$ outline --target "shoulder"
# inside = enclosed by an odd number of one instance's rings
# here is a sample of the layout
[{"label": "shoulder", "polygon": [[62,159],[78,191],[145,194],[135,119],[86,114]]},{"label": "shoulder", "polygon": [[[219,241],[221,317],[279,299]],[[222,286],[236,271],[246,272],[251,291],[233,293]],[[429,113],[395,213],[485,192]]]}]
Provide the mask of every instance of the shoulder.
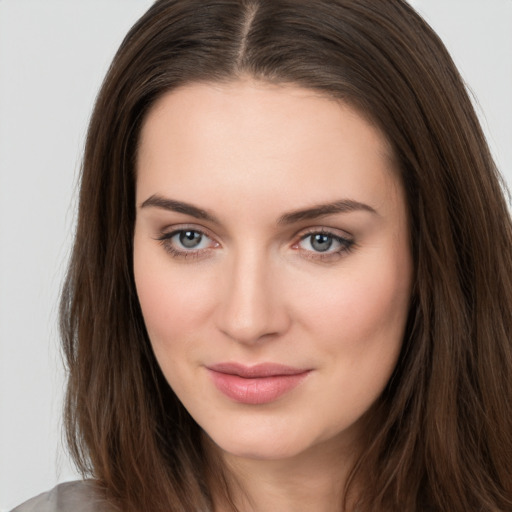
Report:
[{"label": "shoulder", "polygon": [[50,491],[39,495],[31,499],[15,508],[10,512],[111,512],[112,510],[101,497],[92,479],[87,481],[79,481],[69,482],[58,485]]}]

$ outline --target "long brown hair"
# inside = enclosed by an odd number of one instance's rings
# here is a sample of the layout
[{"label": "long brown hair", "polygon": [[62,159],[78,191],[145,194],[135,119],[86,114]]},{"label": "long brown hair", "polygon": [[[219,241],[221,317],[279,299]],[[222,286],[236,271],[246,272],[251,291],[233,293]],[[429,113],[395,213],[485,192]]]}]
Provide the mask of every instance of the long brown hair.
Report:
[{"label": "long brown hair", "polygon": [[62,298],[61,327],[69,374],[66,408],[66,426],[70,448],[79,468],[102,484],[111,502],[128,511],[202,511],[211,509],[211,467],[201,443],[201,430],[179,402],[162,375],[150,346],[136,295],[132,267],[132,243],[135,214],[135,158],[141,122],[161,95],[185,83],[235,80],[244,74],[271,83],[290,83],[316,90],[351,104],[380,128],[392,145],[408,203],[415,274],[410,313],[399,362],[390,381],[375,407],[366,445],[347,484],[358,490],[357,511],[512,511],[512,228],[500,180],[465,87],[441,40],[404,0],[158,0],[129,32],[116,55],[99,94],[89,128],[83,164],[76,241]]}]

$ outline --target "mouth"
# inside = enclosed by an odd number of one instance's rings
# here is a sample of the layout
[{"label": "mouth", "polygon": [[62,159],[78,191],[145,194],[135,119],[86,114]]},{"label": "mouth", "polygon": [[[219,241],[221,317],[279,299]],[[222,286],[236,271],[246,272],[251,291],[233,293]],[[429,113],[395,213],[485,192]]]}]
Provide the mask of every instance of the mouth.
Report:
[{"label": "mouth", "polygon": [[297,368],[274,363],[265,363],[252,366],[247,366],[236,363],[221,363],[206,367],[214,384],[221,393],[236,402],[252,405],[266,404],[274,401],[292,390],[302,382],[312,370],[308,369]]}]

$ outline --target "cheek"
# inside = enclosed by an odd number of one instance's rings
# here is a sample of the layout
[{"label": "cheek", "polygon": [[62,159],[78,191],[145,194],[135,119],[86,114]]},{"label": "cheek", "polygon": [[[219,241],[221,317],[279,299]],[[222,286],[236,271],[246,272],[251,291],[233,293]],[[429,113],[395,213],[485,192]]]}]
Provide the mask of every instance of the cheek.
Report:
[{"label": "cheek", "polygon": [[175,343],[177,339],[184,342],[198,331],[205,320],[209,315],[215,301],[215,295],[216,283],[210,278],[196,279],[191,265],[177,265],[169,260],[172,258],[163,251],[148,250],[136,244],[134,254],[134,273],[137,292],[148,334],[158,356],[158,350]]},{"label": "cheek", "polygon": [[295,297],[303,297],[295,303],[300,310],[296,315],[302,319],[303,326],[316,341],[318,348],[337,363],[329,368],[338,374],[334,377],[347,389],[353,387],[354,393],[372,393],[371,388],[384,386],[395,366],[402,343],[409,305],[411,270],[407,251],[404,258],[397,259],[396,254],[388,259],[381,253],[379,259],[362,258],[350,269],[348,264],[336,274],[309,283],[307,294],[294,293]]},{"label": "cheek", "polygon": [[307,294],[295,293],[297,307],[301,308],[303,321],[314,330],[338,332],[338,337],[349,342],[364,339],[380,332],[400,329],[407,312],[408,305],[409,289],[402,272],[393,270],[387,272],[375,271],[367,267],[364,272],[354,272],[340,273],[339,279],[330,275],[326,281],[320,280],[310,283]]},{"label": "cheek", "polygon": [[[195,368],[202,352],[203,341],[209,339],[204,334],[204,325],[212,306],[212,282],[194,279],[190,272],[170,263],[165,252],[163,258],[145,257],[143,253],[135,254],[134,269],[137,292],[148,335],[157,361],[168,383],[180,399],[187,401],[190,391],[190,370]],[[195,381],[193,390],[200,395],[207,391],[197,387],[202,384]]]},{"label": "cheek", "polygon": [[309,338],[315,340],[316,347],[322,354],[322,374],[327,378],[329,393],[319,389],[317,395],[317,408],[331,412],[337,420],[332,423],[334,429],[326,434],[333,434],[339,425],[349,425],[364,415],[381,394],[388,382],[396,365],[401,349],[409,301],[408,279],[403,279],[404,274],[396,271],[384,272],[371,272],[367,269],[366,275],[360,273],[352,279],[346,274],[342,284],[331,288],[328,293],[321,291],[320,286],[309,295],[302,307],[304,326],[311,333]]}]

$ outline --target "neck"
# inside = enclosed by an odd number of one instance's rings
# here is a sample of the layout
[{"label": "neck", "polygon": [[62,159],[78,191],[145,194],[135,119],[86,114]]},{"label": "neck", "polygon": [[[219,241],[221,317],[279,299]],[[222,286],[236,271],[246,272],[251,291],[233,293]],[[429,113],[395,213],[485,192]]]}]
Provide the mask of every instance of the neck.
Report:
[{"label": "neck", "polygon": [[[345,485],[356,456],[355,443],[337,442],[330,441],[310,448],[306,451],[288,458],[272,460],[240,457],[224,452],[211,441],[207,441],[212,458],[218,461],[225,476],[229,495],[238,512],[267,512],[272,509],[282,512],[329,512],[342,510]],[[233,508],[218,487],[213,484],[215,512],[231,512]]]}]

